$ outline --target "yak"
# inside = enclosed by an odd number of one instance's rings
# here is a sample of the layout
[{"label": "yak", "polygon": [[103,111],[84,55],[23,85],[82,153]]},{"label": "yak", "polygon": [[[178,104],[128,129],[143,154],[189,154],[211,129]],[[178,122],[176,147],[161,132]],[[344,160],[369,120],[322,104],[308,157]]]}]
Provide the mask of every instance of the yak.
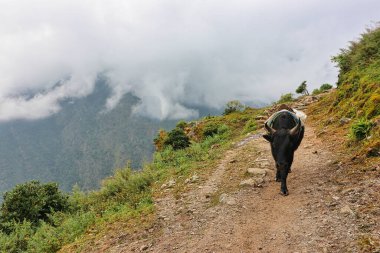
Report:
[{"label": "yak", "polygon": [[263,135],[266,140],[270,142],[272,156],[274,158],[277,171],[276,174],[276,181],[281,183],[281,193],[285,196],[289,195],[286,182],[288,174],[291,172],[291,167],[293,162],[294,154],[303,139],[305,128],[300,118],[294,113],[288,110],[282,110],[275,113],[265,122],[264,126],[268,133]]}]

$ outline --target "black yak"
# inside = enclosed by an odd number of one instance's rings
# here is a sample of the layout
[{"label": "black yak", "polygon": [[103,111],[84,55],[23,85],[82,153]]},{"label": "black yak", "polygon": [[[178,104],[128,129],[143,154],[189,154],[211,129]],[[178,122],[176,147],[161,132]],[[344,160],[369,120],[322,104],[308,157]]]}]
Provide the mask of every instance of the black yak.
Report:
[{"label": "black yak", "polygon": [[294,113],[288,110],[282,110],[272,115],[265,123],[265,128],[269,133],[262,136],[270,142],[271,150],[273,158],[274,158],[277,171],[276,174],[276,181],[281,182],[281,193],[286,196],[288,192],[286,181],[289,172],[291,172],[291,166],[293,161],[294,153],[299,146],[303,138],[305,129],[303,124],[299,117]]}]

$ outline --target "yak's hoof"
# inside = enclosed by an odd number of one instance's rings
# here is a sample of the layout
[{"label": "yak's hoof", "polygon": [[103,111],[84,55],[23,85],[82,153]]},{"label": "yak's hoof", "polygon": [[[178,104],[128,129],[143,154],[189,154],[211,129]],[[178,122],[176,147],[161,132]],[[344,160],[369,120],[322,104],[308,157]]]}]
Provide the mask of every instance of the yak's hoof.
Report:
[{"label": "yak's hoof", "polygon": [[284,196],[288,196],[289,195],[288,191],[281,191],[281,194]]}]

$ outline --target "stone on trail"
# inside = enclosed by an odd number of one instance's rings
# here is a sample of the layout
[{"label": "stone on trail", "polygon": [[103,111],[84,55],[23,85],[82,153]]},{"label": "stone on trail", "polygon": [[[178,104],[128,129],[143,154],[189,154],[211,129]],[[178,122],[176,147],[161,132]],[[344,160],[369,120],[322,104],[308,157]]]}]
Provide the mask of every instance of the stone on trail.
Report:
[{"label": "stone on trail", "polygon": [[246,187],[244,186],[251,187],[261,187],[264,182],[265,181],[261,178],[249,178],[251,179],[247,179],[240,182],[240,186]]},{"label": "stone on trail", "polygon": [[247,172],[252,175],[257,176],[262,176],[262,177],[266,175],[267,171],[265,169],[257,168],[248,168]]},{"label": "stone on trail", "polygon": [[148,249],[150,247],[147,245],[143,245],[140,247],[140,251],[144,251]]},{"label": "stone on trail", "polygon": [[348,214],[353,215],[354,215],[354,213],[348,205],[346,205],[340,209],[340,213],[348,215]]},{"label": "stone on trail", "polygon": [[186,179],[185,182],[186,184],[193,183],[197,182],[199,180],[199,176],[195,174],[191,177]]},{"label": "stone on trail", "polygon": [[199,177],[199,176],[195,174],[195,176],[194,174],[191,178],[191,181],[194,182],[198,181]]},{"label": "stone on trail", "polygon": [[231,205],[236,205],[236,201],[233,197],[229,196],[225,193],[224,193],[222,194],[221,194],[219,198],[219,202],[224,204]]}]

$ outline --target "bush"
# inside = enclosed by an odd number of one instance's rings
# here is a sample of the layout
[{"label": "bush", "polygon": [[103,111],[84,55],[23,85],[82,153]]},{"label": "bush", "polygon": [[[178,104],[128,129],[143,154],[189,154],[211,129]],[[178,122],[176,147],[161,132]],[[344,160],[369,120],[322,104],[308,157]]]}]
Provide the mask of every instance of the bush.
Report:
[{"label": "bush", "polygon": [[33,235],[34,231],[33,232],[32,224],[29,222],[25,221],[21,223],[19,223],[13,222],[13,232],[9,234],[4,233],[0,232],[0,252],[14,253],[25,252],[27,251],[28,242],[29,238]]},{"label": "bush", "polygon": [[229,136],[230,129],[227,125],[223,124],[219,126],[217,132],[217,134],[221,136],[223,138],[227,138],[228,134]]},{"label": "bush", "polygon": [[317,95],[322,93],[323,92],[319,89],[317,88],[312,91],[312,95]]},{"label": "bush", "polygon": [[319,89],[314,89],[312,93],[312,95],[317,95],[322,93],[326,91],[331,89],[333,86],[327,83],[323,84],[322,84]]},{"label": "bush", "polygon": [[26,183],[17,185],[14,189],[5,193],[3,197],[3,202],[0,211],[1,211],[0,218],[3,227],[8,222],[14,221],[18,222],[29,221],[36,226],[40,220],[47,221],[50,213],[57,211],[64,211],[68,210],[68,196],[59,191],[57,183],[52,183],[42,184],[38,181],[31,181]]},{"label": "bush", "polygon": [[327,83],[323,84],[322,84],[320,88],[320,90],[321,92],[326,91],[332,89],[333,86]]},{"label": "bush", "polygon": [[256,120],[252,120],[252,119],[248,121],[247,122],[244,127],[243,131],[244,135],[246,133],[252,132],[256,130],[257,130],[257,124]]},{"label": "bush", "polygon": [[64,220],[63,223],[56,227],[49,224],[43,222],[34,235],[29,239],[28,246],[28,252],[55,252],[59,250],[62,246],[68,243],[73,241],[85,232],[89,227],[95,223],[96,216],[91,212],[81,214],[77,214],[69,217]]},{"label": "bush", "polygon": [[147,200],[150,201],[151,196],[150,193],[150,188],[152,181],[152,176],[148,173],[144,171],[140,172],[134,172],[129,168],[115,170],[114,176],[106,179],[102,181],[102,186],[100,190],[89,195],[90,201],[89,205],[92,210],[95,203],[100,201],[104,203],[98,206],[95,211],[102,212],[106,209],[112,207],[115,203],[118,205],[122,204],[126,204],[132,208],[136,209],[139,205],[141,203]]},{"label": "bush", "polygon": [[165,141],[164,142],[164,147],[166,147],[170,145],[175,150],[182,149],[186,148],[190,146],[190,142],[189,138],[185,133],[183,129],[179,128],[174,128],[173,130],[169,132],[167,137]]},{"label": "bush", "polygon": [[283,103],[292,102],[294,100],[293,95],[292,93],[286,93],[288,94],[283,94],[277,102],[278,103]]},{"label": "bush", "polygon": [[165,141],[167,138],[168,133],[165,130],[161,129],[160,129],[157,135],[153,140],[156,151],[160,151],[164,149],[165,145]]},{"label": "bush", "polygon": [[187,122],[186,122],[182,120],[178,122],[176,126],[176,127],[181,129],[184,130],[187,126],[188,125]]},{"label": "bush", "polygon": [[368,136],[373,125],[371,122],[364,118],[361,118],[353,123],[351,126],[350,131],[350,138],[356,140],[362,140],[366,138]]},{"label": "bush", "polygon": [[219,125],[217,123],[213,122],[210,122],[206,124],[203,129],[202,133],[203,137],[205,137],[212,136],[218,133],[218,129]]},{"label": "bush", "polygon": [[223,115],[227,115],[234,112],[239,112],[243,110],[244,108],[244,107],[241,103],[241,102],[237,100],[232,100],[234,101],[229,101],[226,105],[226,107],[224,111]]}]

